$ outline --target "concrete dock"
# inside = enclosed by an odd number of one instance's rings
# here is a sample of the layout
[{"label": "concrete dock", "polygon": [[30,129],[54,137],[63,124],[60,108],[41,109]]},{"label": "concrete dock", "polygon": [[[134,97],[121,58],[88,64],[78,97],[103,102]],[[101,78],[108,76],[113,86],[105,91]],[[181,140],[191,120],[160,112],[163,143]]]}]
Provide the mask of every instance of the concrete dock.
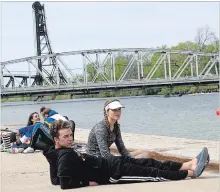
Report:
[{"label": "concrete dock", "polygon": [[[134,184],[114,185],[110,185],[90,187],[68,190],[66,191],[94,192],[98,190],[103,190],[106,192],[114,191],[127,192],[139,191],[154,192],[209,192],[220,192],[219,161],[219,142],[186,139],[169,137],[154,136],[126,133],[122,133],[123,139],[127,148],[131,150],[134,149],[144,149],[159,154],[159,158],[164,159],[175,159],[176,158],[184,161],[188,158],[193,158],[201,151],[202,147],[206,146],[208,147],[211,159],[211,163],[215,165],[214,169],[207,169],[199,179],[188,179],[180,181],[158,182],[151,182]],[[43,155],[39,152],[31,154],[11,154],[3,152],[1,154],[1,192],[21,192],[25,191],[38,192],[42,191],[45,192],[51,192],[62,191],[58,186],[53,186],[50,184],[49,173],[49,167],[47,162]],[[75,139],[76,137],[78,142],[86,143],[87,141],[89,130],[81,129],[76,129]],[[114,150],[114,145],[112,149]]]}]

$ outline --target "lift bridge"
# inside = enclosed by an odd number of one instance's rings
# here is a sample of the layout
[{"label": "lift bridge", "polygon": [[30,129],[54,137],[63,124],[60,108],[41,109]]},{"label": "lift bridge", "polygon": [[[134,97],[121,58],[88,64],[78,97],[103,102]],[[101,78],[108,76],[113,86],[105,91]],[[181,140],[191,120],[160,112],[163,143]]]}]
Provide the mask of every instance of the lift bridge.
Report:
[{"label": "lift bridge", "polygon": [[51,47],[47,29],[44,5],[42,5],[38,2],[34,2],[32,6],[34,18],[34,23],[36,56],[29,57],[6,61],[1,62],[1,96],[5,97],[27,95],[44,95],[58,93],[85,94],[98,93],[101,91],[111,91],[123,89],[146,89],[155,87],[157,88],[179,86],[193,86],[219,84],[219,53],[209,53],[181,50],[160,49],[148,48],[130,48],[85,50],[56,53],[53,52]]}]

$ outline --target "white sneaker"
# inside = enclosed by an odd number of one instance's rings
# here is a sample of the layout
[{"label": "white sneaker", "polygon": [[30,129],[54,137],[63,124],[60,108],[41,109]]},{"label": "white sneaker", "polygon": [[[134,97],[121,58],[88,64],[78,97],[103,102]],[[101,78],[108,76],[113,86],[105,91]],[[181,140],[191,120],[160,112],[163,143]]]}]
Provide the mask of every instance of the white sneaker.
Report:
[{"label": "white sneaker", "polygon": [[29,147],[22,152],[24,153],[34,153],[34,149],[30,147]]}]

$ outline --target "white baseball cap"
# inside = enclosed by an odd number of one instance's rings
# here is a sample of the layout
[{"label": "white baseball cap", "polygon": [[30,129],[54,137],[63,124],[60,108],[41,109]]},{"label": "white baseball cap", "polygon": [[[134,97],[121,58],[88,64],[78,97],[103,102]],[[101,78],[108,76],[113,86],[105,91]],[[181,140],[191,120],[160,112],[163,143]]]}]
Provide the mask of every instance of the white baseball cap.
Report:
[{"label": "white baseball cap", "polygon": [[106,112],[108,109],[115,109],[120,108],[124,108],[119,101],[114,101],[110,103],[105,107]]}]

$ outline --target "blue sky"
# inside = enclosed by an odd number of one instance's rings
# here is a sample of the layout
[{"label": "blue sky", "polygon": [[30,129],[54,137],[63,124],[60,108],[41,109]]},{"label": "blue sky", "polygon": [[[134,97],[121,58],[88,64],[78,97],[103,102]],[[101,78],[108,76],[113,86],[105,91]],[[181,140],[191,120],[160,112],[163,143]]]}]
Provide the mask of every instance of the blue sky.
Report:
[{"label": "blue sky", "polygon": [[[211,30],[219,37],[219,7],[218,2],[43,2],[45,6],[49,35],[52,47],[54,52],[59,52],[88,49],[103,48],[122,48],[145,47],[155,47],[163,45],[171,46],[176,45],[180,42],[189,40],[193,41],[195,37],[198,28],[209,26]],[[32,2],[1,2],[2,10],[2,61],[35,55],[34,50],[33,22],[32,13]]]}]

